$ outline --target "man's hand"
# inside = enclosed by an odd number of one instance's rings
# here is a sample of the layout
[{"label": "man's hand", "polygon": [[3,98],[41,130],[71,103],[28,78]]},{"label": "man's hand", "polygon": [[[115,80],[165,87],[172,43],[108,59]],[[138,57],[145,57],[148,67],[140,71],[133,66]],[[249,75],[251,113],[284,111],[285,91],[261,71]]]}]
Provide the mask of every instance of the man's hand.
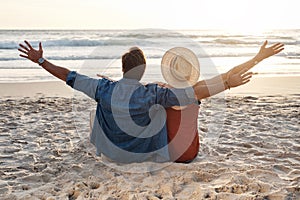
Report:
[{"label": "man's hand", "polygon": [[33,48],[29,42],[25,40],[24,43],[25,41],[26,46],[22,44],[19,44],[20,48],[18,48],[19,51],[25,54],[26,55],[20,54],[20,56],[28,59],[32,61],[33,62],[38,63],[38,59],[42,57],[43,55],[43,51],[41,41],[39,44],[39,50],[33,49]]},{"label": "man's hand", "polygon": [[[33,62],[38,63],[38,59],[43,57],[43,52],[42,45],[43,44],[39,43],[39,48],[38,50],[34,49],[33,48],[30,44],[30,43],[25,40],[24,43],[25,41],[26,46],[22,44],[19,44],[20,48],[18,48],[19,51],[23,53],[24,54],[20,54],[20,56],[28,59],[32,61]],[[42,67],[54,76],[64,81],[66,81],[68,75],[70,71],[66,68],[58,66],[57,66],[46,60],[41,64],[41,68]]]},{"label": "man's hand", "polygon": [[229,71],[227,74],[227,84],[225,81],[225,85],[228,84],[227,87],[229,87],[228,89],[239,86],[245,84],[249,82],[253,74],[253,72],[247,72],[247,69],[245,69],[237,73],[233,73],[233,71]]},{"label": "man's hand", "polygon": [[163,82],[157,81],[156,81],[152,83],[156,84],[161,87],[171,88],[172,87],[168,84]]},{"label": "man's hand", "polygon": [[284,50],[284,44],[280,43],[277,43],[267,48],[266,47],[266,46],[268,43],[267,39],[261,47],[257,55],[256,56],[258,62],[260,62],[260,61],[276,54],[277,54],[283,50]]}]

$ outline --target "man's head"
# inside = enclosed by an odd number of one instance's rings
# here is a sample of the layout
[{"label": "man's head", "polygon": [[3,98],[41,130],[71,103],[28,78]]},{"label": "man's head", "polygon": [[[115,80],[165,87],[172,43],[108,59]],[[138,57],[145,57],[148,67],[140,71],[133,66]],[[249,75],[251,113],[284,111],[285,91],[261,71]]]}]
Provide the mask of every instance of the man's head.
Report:
[{"label": "man's head", "polygon": [[142,50],[137,47],[133,47],[129,49],[129,51],[122,56],[122,70],[124,74],[123,76],[126,78],[128,78],[140,80],[142,77],[145,71],[146,64],[146,60]]}]

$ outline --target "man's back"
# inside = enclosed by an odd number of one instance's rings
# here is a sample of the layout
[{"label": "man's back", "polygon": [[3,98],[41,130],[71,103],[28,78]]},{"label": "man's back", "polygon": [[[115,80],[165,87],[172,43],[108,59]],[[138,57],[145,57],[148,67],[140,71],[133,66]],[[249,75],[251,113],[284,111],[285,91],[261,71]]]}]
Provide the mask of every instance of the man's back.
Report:
[{"label": "man's back", "polygon": [[[99,125],[98,128],[93,130],[92,134],[91,141],[97,148],[97,150],[114,160],[125,162],[134,159],[134,161],[142,161],[153,158],[153,152],[163,148],[167,143],[165,120],[165,114],[160,106],[155,106],[157,104],[156,93],[156,85],[145,86],[136,80],[132,79],[122,79],[117,82],[113,82],[106,79],[102,79],[96,95],[98,101],[96,114]],[[110,144],[128,152],[130,156],[124,156],[120,157],[120,151],[108,151],[112,148],[103,148],[102,140],[96,139],[95,134],[99,134],[100,131],[103,135],[107,137],[106,144],[110,143]],[[166,152],[161,154],[163,160],[168,160],[169,158]],[[153,106],[157,108],[152,109],[151,116],[153,120],[150,119],[149,110]],[[144,154],[142,157],[131,154]]]}]

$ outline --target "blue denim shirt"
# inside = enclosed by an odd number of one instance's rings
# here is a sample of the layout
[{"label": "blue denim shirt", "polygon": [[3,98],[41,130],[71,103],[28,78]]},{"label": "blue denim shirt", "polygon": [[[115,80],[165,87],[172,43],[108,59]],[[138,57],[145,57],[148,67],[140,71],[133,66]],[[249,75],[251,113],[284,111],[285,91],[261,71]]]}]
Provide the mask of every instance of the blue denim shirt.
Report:
[{"label": "blue denim shirt", "polygon": [[103,154],[113,160],[124,163],[150,161],[162,162],[169,161],[169,156],[167,143],[166,114],[164,108],[195,103],[194,92],[192,88],[180,89],[169,89],[160,87],[156,84],[143,85],[137,80],[124,78],[118,81],[113,81],[106,79],[94,79],[72,71],[68,74],[66,83],[73,88],[84,93],[97,102],[97,106],[96,115],[92,132],[90,138],[91,143],[94,144],[97,150],[97,155]]}]

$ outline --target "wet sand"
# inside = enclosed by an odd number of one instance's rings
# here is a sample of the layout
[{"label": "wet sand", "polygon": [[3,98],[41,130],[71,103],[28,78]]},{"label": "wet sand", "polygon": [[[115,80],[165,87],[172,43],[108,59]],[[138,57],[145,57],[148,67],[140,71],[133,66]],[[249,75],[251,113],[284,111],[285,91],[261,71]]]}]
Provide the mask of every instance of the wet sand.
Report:
[{"label": "wet sand", "polygon": [[[255,75],[250,82],[245,85],[241,86],[237,88],[233,88],[229,91],[226,92],[226,94],[237,96],[255,96],[278,95],[282,95],[299,94],[300,88],[300,77],[296,76],[276,77],[262,77]],[[39,82],[17,83],[0,83],[0,97],[33,97],[37,96],[54,97],[73,97],[73,90],[62,81],[50,81],[48,82]]]}]

